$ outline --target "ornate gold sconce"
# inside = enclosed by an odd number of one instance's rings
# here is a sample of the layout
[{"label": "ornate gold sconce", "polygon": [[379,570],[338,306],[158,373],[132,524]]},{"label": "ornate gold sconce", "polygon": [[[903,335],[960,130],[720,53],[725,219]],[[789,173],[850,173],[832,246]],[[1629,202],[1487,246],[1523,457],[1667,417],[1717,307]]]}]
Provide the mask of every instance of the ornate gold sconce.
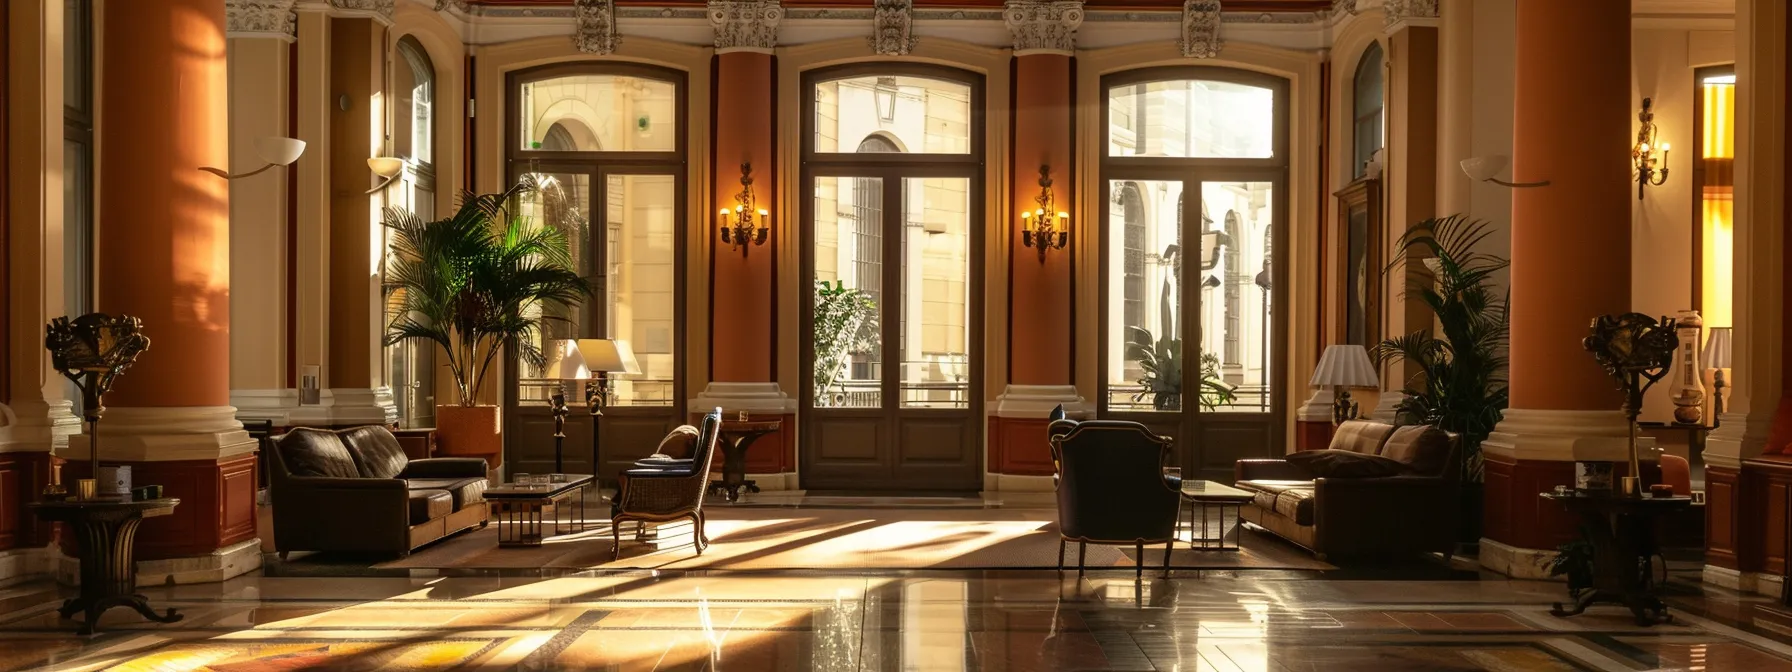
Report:
[{"label": "ornate gold sconce", "polygon": [[1044,263],[1048,249],[1066,249],[1068,240],[1069,216],[1067,212],[1056,210],[1049,165],[1041,165],[1038,183],[1041,188],[1040,194],[1034,199],[1038,206],[1035,210],[1021,212],[1021,228],[1023,245],[1037,249],[1040,263]]},{"label": "ornate gold sconce", "polygon": [[740,180],[742,191],[734,197],[738,205],[732,210],[724,208],[719,211],[721,241],[732,245],[731,249],[739,249],[744,258],[747,254],[749,241],[753,246],[763,245],[767,239],[769,215],[767,210],[757,208],[752,186],[751,163],[743,163],[741,167],[742,173]]},{"label": "ornate gold sconce", "polygon": [[[1659,186],[1665,183],[1669,170],[1666,164],[1670,147],[1668,143],[1657,143],[1658,129],[1653,121],[1652,98],[1644,98],[1641,111],[1638,116],[1641,123],[1632,155],[1638,186],[1638,199],[1642,200],[1645,186]],[[1659,149],[1659,157],[1655,151]]]}]

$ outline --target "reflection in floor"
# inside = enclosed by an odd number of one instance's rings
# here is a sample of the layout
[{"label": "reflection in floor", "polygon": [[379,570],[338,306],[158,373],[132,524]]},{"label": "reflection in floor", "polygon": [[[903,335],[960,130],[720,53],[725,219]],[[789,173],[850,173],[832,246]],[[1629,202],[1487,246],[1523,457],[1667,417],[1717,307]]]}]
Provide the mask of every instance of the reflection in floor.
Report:
[{"label": "reflection in floor", "polygon": [[1581,617],[1561,619],[1546,614],[1561,585],[1490,578],[1462,581],[1350,581],[1299,573],[1185,572],[1135,583],[1130,571],[1095,571],[1081,579],[1048,571],[935,571],[825,575],[815,572],[631,572],[549,578],[415,575],[409,578],[241,578],[222,584],[145,588],[155,605],[181,608],[187,619],[170,625],[148,623],[122,610],[106,615],[101,636],[80,639],[53,613],[62,589],[43,583],[0,589],[0,670],[550,669],[681,670],[1751,670],[1792,669],[1789,640],[1749,621],[1756,599],[1676,580],[1672,592],[1676,623],[1640,629],[1619,609],[1601,606]]}]

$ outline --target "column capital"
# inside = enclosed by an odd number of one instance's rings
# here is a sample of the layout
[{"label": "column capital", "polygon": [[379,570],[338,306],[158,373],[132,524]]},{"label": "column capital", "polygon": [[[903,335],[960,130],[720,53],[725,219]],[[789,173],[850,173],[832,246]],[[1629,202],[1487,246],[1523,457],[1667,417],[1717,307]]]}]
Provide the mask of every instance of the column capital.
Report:
[{"label": "column capital", "polygon": [[1073,55],[1075,50],[1075,35],[1084,18],[1084,3],[1080,0],[1007,0],[1003,15],[1004,23],[1013,36],[1014,56],[1041,54]]},{"label": "column capital", "polygon": [[718,53],[743,52],[771,53],[777,42],[777,34],[784,12],[778,0],[711,0],[708,4],[708,18],[715,30],[714,47]]},{"label": "column capital", "polygon": [[295,10],[302,12],[319,12],[341,17],[356,18],[371,18],[385,25],[392,25],[396,0],[298,0]]},{"label": "column capital", "polygon": [[1383,7],[1386,34],[1392,34],[1406,27],[1439,27],[1439,0],[1385,0]]},{"label": "column capital", "polygon": [[297,16],[295,9],[298,0],[226,0],[226,25],[228,38],[268,38],[291,42],[296,39]]},{"label": "column capital", "polygon": [[1183,7],[1182,25],[1179,45],[1183,56],[1189,58],[1213,58],[1218,56],[1224,45],[1220,32],[1222,21],[1222,8],[1219,0],[1186,0]]},{"label": "column capital", "polygon": [[874,23],[872,36],[868,40],[876,54],[884,56],[906,56],[914,49],[918,40],[913,34],[913,0],[875,0],[873,19]]},{"label": "column capital", "polygon": [[573,40],[576,49],[583,53],[599,55],[609,55],[617,49],[621,40],[615,22],[615,8],[613,0],[575,0],[574,8],[577,25]]}]

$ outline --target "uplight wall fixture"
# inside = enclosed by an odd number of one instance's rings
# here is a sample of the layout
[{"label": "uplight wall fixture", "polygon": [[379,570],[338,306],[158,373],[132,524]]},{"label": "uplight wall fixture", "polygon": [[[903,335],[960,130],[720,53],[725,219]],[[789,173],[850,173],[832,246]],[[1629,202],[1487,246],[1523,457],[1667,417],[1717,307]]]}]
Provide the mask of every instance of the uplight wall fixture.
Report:
[{"label": "uplight wall fixture", "polygon": [[252,148],[257,158],[264,162],[263,166],[248,172],[232,174],[225,170],[213,167],[200,167],[199,170],[213,174],[228,180],[249,177],[263,172],[276,166],[290,165],[300,157],[306,147],[306,143],[301,140],[285,137],[267,136],[253,139]]},{"label": "uplight wall fixture", "polygon": [[1636,143],[1633,148],[1632,155],[1638,186],[1638,199],[1643,200],[1645,186],[1660,186],[1665,183],[1669,171],[1666,164],[1671,144],[1657,142],[1658,129],[1653,120],[1652,98],[1644,98],[1638,118],[1640,122]]},{"label": "uplight wall fixture", "polygon": [[743,189],[735,197],[737,205],[732,210],[724,208],[719,211],[720,234],[721,242],[731,244],[731,249],[739,249],[744,259],[748,253],[749,243],[754,246],[762,245],[767,241],[769,215],[768,210],[757,208],[750,163],[742,163],[740,183]]},{"label": "uplight wall fixture", "polygon": [[1461,169],[1473,180],[1488,182],[1511,188],[1530,188],[1547,186],[1551,183],[1547,180],[1538,182],[1511,182],[1499,179],[1495,177],[1506,168],[1510,161],[1508,157],[1501,155],[1490,155],[1465,159],[1460,162]]},{"label": "uplight wall fixture", "polygon": [[364,192],[368,194],[374,194],[384,189],[394,182],[403,171],[405,161],[401,158],[393,157],[374,157],[366,160],[371,171],[383,179],[382,183]]},{"label": "uplight wall fixture", "polygon": [[1055,199],[1052,189],[1051,166],[1041,164],[1038,184],[1041,189],[1039,195],[1034,199],[1037,209],[1021,212],[1021,229],[1023,245],[1037,249],[1039,261],[1044,264],[1048,249],[1063,249],[1067,247],[1069,227],[1069,213],[1055,209]]}]

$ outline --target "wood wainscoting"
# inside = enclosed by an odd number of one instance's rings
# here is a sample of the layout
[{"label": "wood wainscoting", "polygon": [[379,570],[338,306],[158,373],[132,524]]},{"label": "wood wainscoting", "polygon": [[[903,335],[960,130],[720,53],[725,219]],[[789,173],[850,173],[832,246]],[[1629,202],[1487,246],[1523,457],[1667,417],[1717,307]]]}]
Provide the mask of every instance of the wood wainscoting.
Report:
[{"label": "wood wainscoting", "polygon": [[[131,467],[133,486],[162,485],[166,496],[182,500],[171,515],[145,519],[137,535],[137,559],[152,560],[201,556],[257,537],[257,454],[252,452],[218,460],[107,462]],[[86,477],[87,465],[84,459],[65,463],[64,478],[67,483]],[[79,553],[71,535],[63,533],[58,540],[64,554],[75,558]]]},{"label": "wood wainscoting", "polygon": [[38,522],[25,505],[36,500],[49,479],[51,458],[47,451],[0,452],[0,551],[23,547],[41,546],[50,540],[52,525]]},{"label": "wood wainscoting", "polygon": [[1048,437],[1049,418],[1007,418],[993,416],[988,419],[989,450],[988,471],[999,474],[1033,476],[1050,476],[1055,472]]}]

